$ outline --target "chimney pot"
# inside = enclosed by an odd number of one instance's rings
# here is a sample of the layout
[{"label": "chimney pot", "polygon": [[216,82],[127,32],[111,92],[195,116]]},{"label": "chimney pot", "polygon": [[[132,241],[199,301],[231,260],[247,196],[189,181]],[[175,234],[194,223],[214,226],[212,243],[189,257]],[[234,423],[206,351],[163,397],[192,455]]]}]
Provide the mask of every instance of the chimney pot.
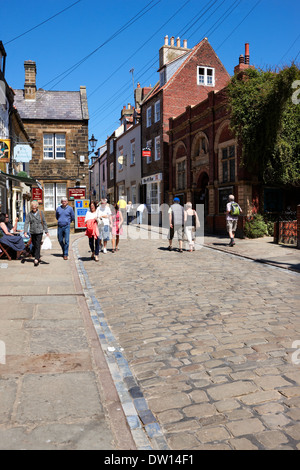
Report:
[{"label": "chimney pot", "polygon": [[239,57],[239,64],[244,63],[244,56],[242,53]]},{"label": "chimney pot", "polygon": [[184,39],[183,42],[183,47],[186,48],[187,48],[187,39]]},{"label": "chimney pot", "polygon": [[165,40],[164,44],[167,45],[168,45],[168,35],[166,35],[164,39]]},{"label": "chimney pot", "polygon": [[175,39],[173,35],[170,39],[170,45],[173,46],[174,46],[174,41]]},{"label": "chimney pot", "polygon": [[176,42],[176,46],[179,47],[180,47],[180,39],[181,38],[177,37]]}]

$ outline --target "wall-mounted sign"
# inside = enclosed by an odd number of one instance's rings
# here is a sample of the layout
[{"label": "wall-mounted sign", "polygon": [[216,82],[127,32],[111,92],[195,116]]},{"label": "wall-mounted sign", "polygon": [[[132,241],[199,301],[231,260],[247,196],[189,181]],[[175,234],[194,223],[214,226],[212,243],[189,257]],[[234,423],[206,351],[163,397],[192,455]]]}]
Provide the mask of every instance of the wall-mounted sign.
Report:
[{"label": "wall-mounted sign", "polygon": [[69,188],[68,191],[68,199],[70,200],[81,199],[85,199],[86,197],[86,189],[84,188],[79,188],[75,187],[77,188]]},{"label": "wall-mounted sign", "polygon": [[8,163],[10,160],[10,139],[0,139],[0,162]]},{"label": "wall-mounted sign", "polygon": [[158,182],[162,181],[162,173],[158,173],[147,177],[142,178],[141,184],[145,184],[149,183]]},{"label": "wall-mounted sign", "polygon": [[142,151],[142,157],[151,157],[151,149],[149,148],[143,148]]},{"label": "wall-mounted sign", "polygon": [[34,200],[38,201],[39,204],[42,204],[43,202],[43,190],[39,188],[32,188],[32,200]]},{"label": "wall-mounted sign", "polygon": [[16,162],[20,162],[24,163],[29,162],[32,158],[32,149],[30,145],[24,144],[16,144],[13,150],[13,157]]}]

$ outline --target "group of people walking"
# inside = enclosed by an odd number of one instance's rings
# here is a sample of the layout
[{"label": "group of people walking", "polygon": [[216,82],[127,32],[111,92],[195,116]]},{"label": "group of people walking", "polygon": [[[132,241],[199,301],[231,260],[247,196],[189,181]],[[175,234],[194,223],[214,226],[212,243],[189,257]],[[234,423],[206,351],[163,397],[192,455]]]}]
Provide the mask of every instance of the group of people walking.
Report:
[{"label": "group of people walking", "polygon": [[[85,218],[86,230],[92,259],[99,262],[99,252],[107,253],[107,245],[111,234],[112,248],[112,253],[118,252],[120,236],[123,232],[124,217],[118,203],[110,207],[104,197],[98,205],[96,201],[91,201],[90,206]],[[31,253],[34,259],[34,266],[38,266],[41,260],[41,247],[43,234],[49,235],[44,213],[38,209],[38,201],[32,201],[31,210],[26,217],[24,229],[24,238],[15,231],[18,223],[16,219],[15,225],[9,224],[8,214],[0,213],[0,241],[17,253],[17,258],[26,255],[24,239],[30,237],[31,245]],[[180,203],[180,199],[175,197],[169,209],[169,226],[168,237],[169,243],[168,250],[172,250],[173,239],[176,233],[179,243],[179,252],[183,253],[183,240],[185,235],[188,242],[190,252],[195,250],[196,231],[200,224],[198,215],[191,202],[187,202],[184,208]],[[68,198],[62,197],[60,206],[56,209],[57,229],[57,235],[62,251],[63,258],[67,261],[68,257],[70,234],[70,223],[75,220],[74,210],[68,204]],[[234,246],[234,240],[238,218],[242,211],[240,207],[234,200],[234,196],[230,194],[226,208],[226,224],[230,239],[229,246]],[[130,213],[127,205],[126,212],[128,217]],[[131,223],[132,219],[127,219],[127,223]],[[144,211],[139,207],[139,214]],[[140,219],[136,223],[141,224]]]},{"label": "group of people walking", "polygon": [[107,252],[107,243],[110,239],[110,233],[112,238],[112,254],[119,250],[119,239],[123,232],[122,226],[124,221],[123,215],[118,204],[115,204],[111,209],[107,202],[106,198],[100,200],[100,204],[98,206],[96,201],[91,201],[90,205],[90,209],[87,213],[85,219],[86,227],[86,234],[89,240],[89,245],[92,253],[91,258],[98,262],[100,249],[102,249],[105,255]]}]

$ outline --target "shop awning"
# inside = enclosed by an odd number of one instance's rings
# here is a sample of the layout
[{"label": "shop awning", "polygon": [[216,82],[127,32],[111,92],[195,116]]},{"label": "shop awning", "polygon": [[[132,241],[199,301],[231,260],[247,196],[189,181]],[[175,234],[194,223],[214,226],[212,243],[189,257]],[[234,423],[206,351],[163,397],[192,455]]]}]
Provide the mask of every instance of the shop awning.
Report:
[{"label": "shop awning", "polygon": [[26,185],[31,186],[35,185],[40,186],[40,183],[36,180],[32,178],[28,177],[13,175],[5,173],[4,172],[0,170],[0,179],[8,179],[13,181],[25,183]]}]

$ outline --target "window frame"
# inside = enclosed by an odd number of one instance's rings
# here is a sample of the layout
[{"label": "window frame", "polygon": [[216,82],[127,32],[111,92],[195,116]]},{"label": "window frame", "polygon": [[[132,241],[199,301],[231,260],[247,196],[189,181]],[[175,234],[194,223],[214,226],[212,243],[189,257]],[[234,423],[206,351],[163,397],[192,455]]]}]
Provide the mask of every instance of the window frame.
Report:
[{"label": "window frame", "polygon": [[151,127],[152,123],[152,108],[151,106],[146,109],[146,126],[147,128]]},{"label": "window frame", "polygon": [[[57,132],[58,133],[45,132],[43,135],[43,160],[65,160],[66,158],[66,135],[65,133]],[[64,143],[63,145],[59,144],[58,140],[62,135],[64,138]],[[51,139],[51,144],[47,143],[45,143],[45,139],[49,138],[50,135]],[[48,156],[45,154],[50,154],[51,152],[52,156]],[[58,156],[59,153],[63,154],[63,156]],[[57,150],[59,149],[64,149],[62,150]]]},{"label": "window frame", "polygon": [[[154,161],[159,161],[161,157],[161,144],[160,146],[161,141],[160,136],[156,136],[154,142]],[[159,146],[157,144],[157,142],[159,142]],[[158,151],[158,147],[159,147],[159,153]]]},{"label": "window frame", "polygon": [[233,139],[232,141],[228,141],[223,143],[219,146],[219,181],[223,184],[228,184],[236,182],[237,175],[236,170],[237,172],[237,166],[236,162],[237,156],[237,148],[236,143]]},{"label": "window frame", "polygon": [[155,102],[154,107],[154,121],[155,123],[160,121],[160,100],[159,100]]},{"label": "window frame", "polygon": [[[177,161],[176,162],[176,189],[179,190],[184,190],[186,189],[187,179],[187,169],[186,158],[183,158]],[[179,167],[180,165],[184,165],[184,167],[183,169],[179,171]],[[182,185],[181,183],[182,181]]]},{"label": "window frame", "polygon": [[145,157],[147,158],[146,163],[149,164],[152,162],[152,140],[150,140],[146,142],[146,147],[150,149],[151,151],[151,156],[149,157]]},{"label": "window frame", "polygon": [[[57,208],[60,204],[61,198],[65,196],[66,198],[67,194],[67,184],[65,183],[44,183],[44,208],[45,212],[56,211]],[[51,189],[52,186],[52,194],[50,197],[47,193],[47,189]],[[48,202],[48,198],[51,197],[52,202],[50,205]],[[63,187],[59,191],[59,186]]]},{"label": "window frame", "polygon": [[135,154],[135,140],[133,140],[132,142],[131,140],[130,151],[130,165],[135,165],[136,161]]},{"label": "window frame", "polygon": [[[208,66],[204,66],[200,65],[202,66],[197,66],[197,85],[201,86],[205,86],[214,87],[215,85],[215,68]],[[208,77],[212,76],[212,81],[210,84],[208,81]],[[210,71],[212,71],[212,75],[208,75],[207,73],[208,69]],[[200,69],[203,69],[204,72],[205,73],[200,75]],[[201,81],[200,83],[200,77],[204,77],[203,82]]]},{"label": "window frame", "polygon": [[114,162],[111,162],[110,165],[110,180],[113,180],[114,178]]}]

